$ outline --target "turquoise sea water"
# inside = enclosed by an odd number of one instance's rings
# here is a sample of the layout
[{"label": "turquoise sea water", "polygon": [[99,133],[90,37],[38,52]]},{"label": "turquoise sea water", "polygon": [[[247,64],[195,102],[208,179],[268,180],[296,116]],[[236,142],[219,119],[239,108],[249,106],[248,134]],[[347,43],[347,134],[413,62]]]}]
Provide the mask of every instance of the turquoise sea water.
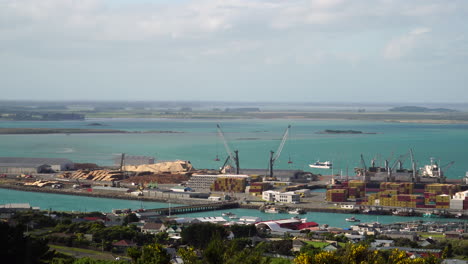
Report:
[{"label": "turquoise sea water", "polygon": [[[113,209],[122,209],[129,208],[133,210],[141,208],[149,209],[156,208],[169,207],[170,204],[154,202],[143,202],[131,200],[125,200],[101,198],[67,195],[28,192],[4,189],[0,189],[0,204],[11,203],[23,203],[28,202],[32,206],[40,207],[42,210],[73,211],[90,212],[94,211],[109,212]],[[310,212],[299,217],[303,218],[307,218],[307,221],[314,221],[321,225],[327,224],[333,227],[348,228],[351,224],[344,219],[354,216],[364,222],[379,222],[384,224],[398,222],[405,222],[419,220],[428,220],[427,218],[415,217],[405,217],[381,215],[382,216],[370,215],[358,215],[344,214],[322,213]],[[263,221],[289,218],[293,215],[285,214],[269,214],[261,212],[257,210],[245,209],[230,209],[217,211],[203,212],[188,214],[173,215],[173,217],[211,217],[220,216],[224,212],[232,212],[240,217],[245,216],[254,216],[261,217]],[[464,221],[455,219],[430,219],[430,221]],[[171,206],[178,206],[178,204],[171,204]],[[231,221],[226,216],[226,220]]]},{"label": "turquoise sea water", "polygon": [[[315,222],[320,225],[327,224],[332,227],[347,228],[357,223],[351,223],[346,221],[346,218],[349,218],[353,216],[365,223],[370,222],[378,222],[382,224],[388,224],[398,222],[407,222],[420,220],[441,222],[456,221],[468,221],[468,220],[450,219],[445,219],[429,218],[431,219],[420,217],[405,217],[389,215],[365,215],[343,214],[329,213],[313,212],[309,212],[298,217],[305,218],[309,221]],[[276,214],[264,213],[257,210],[245,209],[232,209],[228,210],[225,210],[209,212],[204,212],[178,215],[181,217],[211,217],[220,216],[224,212],[231,212],[240,217],[245,216],[255,216],[259,217],[264,221],[290,218],[294,215],[286,214]],[[230,221],[230,218],[224,217],[226,220]]]},{"label": "turquoise sea water", "polygon": [[[190,160],[195,168],[219,168],[226,156],[223,144],[217,134],[216,123],[221,125],[232,150],[239,149],[241,168],[254,168],[267,169],[270,150],[276,151],[283,133],[288,124],[292,125],[289,137],[281,156],[276,163],[274,168],[285,169],[302,169],[324,174],[331,173],[331,170],[310,169],[307,165],[317,160],[331,160],[334,164],[334,173],[348,170],[350,175],[360,163],[360,153],[364,155],[368,166],[372,158],[377,158],[377,164],[383,164],[383,159],[395,159],[413,147],[418,168],[428,163],[432,156],[443,165],[451,161],[455,161],[454,165],[446,171],[447,177],[460,179],[468,169],[468,124],[414,124],[356,121],[320,120],[259,120],[251,119],[245,120],[135,119],[94,119],[85,121],[17,122],[0,122],[0,127],[86,128],[101,128],[134,131],[166,130],[184,132],[173,134],[78,134],[67,135],[61,134],[39,135],[0,135],[0,156],[37,157],[61,157],[68,158],[76,162],[91,162],[103,165],[112,165],[114,157],[118,154],[155,156],[160,160],[172,160],[177,159]],[[353,130],[360,130],[364,132],[374,132],[378,134],[344,135],[316,134],[326,129]],[[91,127],[87,125],[94,122],[103,123],[104,127]],[[222,161],[213,161],[217,154]],[[293,163],[287,164],[290,157]],[[406,167],[411,163],[407,159]]]},{"label": "turquoise sea water", "polygon": [[[127,200],[103,198],[57,194],[47,193],[29,192],[5,189],[0,189],[0,204],[15,203],[28,203],[34,207],[39,207],[43,210],[69,211],[92,212],[96,211],[103,212],[110,212],[114,209],[126,209],[128,208],[134,210],[142,208],[148,209],[155,208],[163,208],[168,207],[168,203],[149,202],[134,200]],[[178,204],[171,204],[171,206],[178,206]]]},{"label": "turquoise sea water", "polygon": [[[190,160],[196,168],[219,168],[223,163],[214,161],[217,154],[222,161],[226,156],[223,144],[217,134],[216,123],[221,125],[232,150],[238,149],[242,168],[267,168],[269,151],[277,149],[284,131],[288,124],[292,125],[289,137],[282,154],[275,164],[275,168],[286,169],[302,169],[324,174],[332,172],[328,170],[311,169],[306,165],[319,159],[333,161],[336,173],[348,167],[351,176],[354,167],[360,166],[360,153],[364,154],[368,166],[373,157],[382,162],[387,158],[396,158],[413,147],[418,166],[427,164],[431,156],[445,164],[451,161],[456,163],[445,174],[450,178],[460,179],[468,169],[468,125],[444,125],[325,120],[183,120],[157,119],[94,119],[85,121],[23,122],[0,122],[0,127],[86,128],[101,128],[88,126],[89,123],[98,122],[104,124],[102,128],[132,131],[169,130],[184,133],[166,134],[77,134],[67,135],[61,134],[39,135],[0,135],[0,156],[17,157],[59,157],[68,158],[76,162],[90,162],[102,165],[112,165],[114,157],[118,154],[155,156],[160,160],[173,160],[177,159]],[[164,203],[132,201],[16,191],[0,189],[0,204],[9,203],[27,203],[47,209],[70,211],[109,211],[116,209],[129,208],[133,209],[167,207]],[[304,216],[310,221],[337,227],[346,227],[350,226],[344,219],[352,215],[323,213],[309,213]],[[393,216],[358,215],[362,221],[378,221],[382,223],[417,220],[422,218],[409,218]],[[265,220],[291,217],[285,214],[265,214],[255,210],[235,209],[231,211],[240,216],[259,216]],[[329,135],[316,133],[327,129],[350,130],[358,130],[378,133],[366,135]],[[220,216],[223,211],[217,211],[186,215],[189,216]],[[290,157],[293,163],[287,164]]]}]

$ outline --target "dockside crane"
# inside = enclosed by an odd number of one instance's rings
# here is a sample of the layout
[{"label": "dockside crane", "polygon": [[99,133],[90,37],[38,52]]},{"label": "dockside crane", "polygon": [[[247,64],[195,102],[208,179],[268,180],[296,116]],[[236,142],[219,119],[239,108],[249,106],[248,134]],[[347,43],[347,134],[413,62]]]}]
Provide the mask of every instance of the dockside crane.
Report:
[{"label": "dockside crane", "polygon": [[276,155],[274,155],[275,153],[274,151],[270,151],[269,170],[269,177],[272,178],[273,176],[273,169],[275,161],[279,158],[286,142],[291,126],[289,124],[284,133],[280,144],[276,152]]},{"label": "dockside crane", "polygon": [[119,170],[122,172],[123,172],[124,165],[125,159],[125,153],[121,153],[120,166]]},{"label": "dockside crane", "polygon": [[236,170],[236,174],[239,174],[240,168],[239,159],[238,150],[232,151],[231,150],[229,146],[222,130],[219,124],[217,124],[218,135],[219,135],[222,140],[226,151],[228,155],[223,165],[220,170],[221,171],[223,170],[228,163],[229,161],[234,162],[235,165],[234,166]]}]

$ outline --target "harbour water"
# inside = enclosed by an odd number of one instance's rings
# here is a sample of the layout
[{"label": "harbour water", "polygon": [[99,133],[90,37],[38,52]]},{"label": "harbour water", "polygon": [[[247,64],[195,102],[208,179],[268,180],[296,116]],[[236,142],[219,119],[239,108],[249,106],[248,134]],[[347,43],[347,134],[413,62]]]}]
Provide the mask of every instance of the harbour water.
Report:
[{"label": "harbour water", "polygon": [[[372,158],[376,158],[378,163],[386,159],[393,159],[413,148],[419,168],[428,163],[431,157],[443,164],[453,161],[456,163],[445,173],[448,178],[461,179],[468,169],[468,149],[464,143],[468,141],[468,124],[421,124],[325,120],[258,120],[254,119],[242,120],[221,120],[119,119],[94,119],[85,121],[23,122],[0,122],[0,127],[21,128],[33,127],[56,128],[101,128],[143,132],[148,131],[172,131],[181,133],[84,134],[10,135],[0,135],[0,156],[17,157],[57,157],[68,158],[76,162],[89,162],[101,165],[112,165],[114,159],[118,154],[155,156],[158,160],[190,160],[195,168],[219,168],[227,154],[216,130],[216,124],[220,123],[231,148],[239,150],[241,168],[267,168],[270,149],[274,151],[278,148],[282,134],[289,123],[293,126],[282,154],[275,164],[276,169],[301,169],[329,175],[332,170],[309,169],[308,164],[317,160],[334,162],[334,172],[346,174],[347,168],[350,175],[353,175],[353,168],[360,166],[360,153],[364,154],[368,166]],[[40,193],[23,192],[0,189],[0,203],[26,203],[46,209],[70,211],[110,211],[114,209],[132,208],[130,209],[168,207],[164,203],[132,201]],[[352,215],[323,213],[309,213],[305,216],[310,221],[337,227],[346,227],[350,225],[344,219]],[[266,220],[291,217],[290,215],[274,214],[265,214],[256,210],[236,209],[233,212],[239,216],[259,216]],[[362,221],[377,221],[384,223],[422,219],[390,216],[358,215]],[[358,130],[377,134],[323,134],[317,133],[327,129],[342,130]],[[189,214],[191,216],[220,216],[222,211]],[[89,123],[102,123],[102,127],[90,127]],[[213,161],[217,154],[221,158],[220,162]]]},{"label": "harbour water", "polygon": [[[148,202],[143,202],[132,200],[125,200],[101,198],[66,195],[46,193],[41,193],[27,192],[14,190],[0,189],[0,204],[11,203],[22,203],[29,202],[31,206],[39,207],[43,210],[72,211],[91,212],[95,211],[104,212],[109,212],[113,209],[124,209],[128,208],[134,210],[142,208],[147,209],[169,207],[168,203]],[[316,222],[321,225],[326,224],[332,227],[346,228],[353,224],[346,221],[345,219],[354,216],[364,222],[379,222],[383,224],[423,220],[428,220],[428,218],[416,217],[405,217],[386,215],[359,215],[309,212],[299,217],[308,219],[306,220]],[[270,214],[261,212],[257,210],[238,208],[240,209],[234,209],[204,212],[192,213],[188,214],[172,215],[174,217],[220,217],[223,212],[231,212],[240,217],[245,216],[254,216],[262,218],[263,221],[289,218],[293,216],[289,214]],[[441,222],[450,221],[466,221],[468,220],[446,219],[432,219],[429,220]],[[169,206],[178,206],[178,204],[172,204]],[[232,221],[227,216],[225,220]]]},{"label": "harbour water", "polygon": [[[96,211],[101,212],[110,212],[114,209],[129,209],[136,210],[141,208],[145,209],[156,208],[165,208],[169,206],[167,203],[132,200],[101,198],[82,196],[65,195],[61,194],[32,192],[21,191],[6,189],[0,189],[0,204],[17,203],[28,203],[33,207],[38,207],[42,210],[68,211],[87,212],[92,212]],[[179,204],[171,204],[171,206],[179,206]]]},{"label": "harbour water", "polygon": [[[123,153],[130,155],[145,155],[154,156],[160,160],[190,160],[195,168],[219,168],[227,155],[222,142],[217,134],[216,123],[220,123],[231,148],[239,150],[241,168],[267,168],[269,151],[277,149],[282,135],[288,124],[292,125],[289,137],[281,156],[275,163],[277,169],[301,169],[329,175],[332,170],[311,169],[307,166],[312,162],[329,160],[334,162],[334,173],[353,174],[353,168],[360,166],[360,153],[364,155],[367,166],[374,157],[380,165],[386,159],[395,160],[398,156],[406,153],[409,148],[413,148],[418,167],[428,164],[431,156],[442,165],[455,160],[454,165],[445,172],[448,178],[461,179],[468,169],[468,149],[463,143],[468,141],[468,124],[422,124],[332,120],[288,120],[284,119],[266,120],[252,119],[240,120],[126,119],[94,119],[85,121],[17,122],[0,121],[0,127],[84,128],[100,128],[130,131],[174,131],[183,133],[140,133],[118,134],[86,134],[10,135],[0,135],[0,156],[21,157],[59,157],[68,158],[76,162],[90,162],[102,165],[112,165],[116,155]],[[318,134],[326,129],[345,130],[357,130],[377,134]],[[104,126],[90,127],[89,124],[97,122]],[[214,161],[217,154],[222,161]],[[289,159],[293,160],[292,164],[288,163]],[[409,167],[409,159],[405,165]]]}]

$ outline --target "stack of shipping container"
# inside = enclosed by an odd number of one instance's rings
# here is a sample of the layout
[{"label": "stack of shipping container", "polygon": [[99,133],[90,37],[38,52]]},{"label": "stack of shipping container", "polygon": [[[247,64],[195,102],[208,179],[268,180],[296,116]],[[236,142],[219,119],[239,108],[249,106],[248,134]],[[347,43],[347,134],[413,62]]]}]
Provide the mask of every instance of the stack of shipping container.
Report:
[{"label": "stack of shipping container", "polygon": [[245,190],[246,184],[246,180],[245,178],[225,177],[218,177],[212,185],[210,189],[212,190],[210,191],[225,192],[244,192]]},{"label": "stack of shipping container", "polygon": [[350,199],[354,199],[364,197],[366,196],[366,186],[365,182],[357,180],[352,180],[348,182],[348,194]]},{"label": "stack of shipping container", "polygon": [[395,190],[400,194],[413,194],[413,192],[414,184],[410,182],[394,183],[396,182],[382,182],[380,185],[380,191],[391,190]]},{"label": "stack of shipping container", "polygon": [[256,196],[260,195],[261,196],[263,191],[265,191],[271,189],[271,185],[269,183],[261,182],[255,182],[250,184],[249,193],[252,195],[256,195]]},{"label": "stack of shipping container", "polygon": [[[423,187],[410,182],[381,182],[379,192],[375,193],[369,193],[366,198],[366,184],[362,181],[354,181],[344,182],[328,186],[326,200],[332,202],[344,202],[348,199],[355,199],[358,205],[375,205],[397,207],[420,208],[433,208],[442,209],[451,208],[451,195],[454,195],[461,187],[455,184],[428,184]],[[468,210],[468,197],[459,198],[460,202],[454,202],[452,207]]]},{"label": "stack of shipping container", "polygon": [[347,201],[348,194],[348,190],[346,189],[328,189],[326,193],[326,197],[327,201],[334,202],[343,202]]}]

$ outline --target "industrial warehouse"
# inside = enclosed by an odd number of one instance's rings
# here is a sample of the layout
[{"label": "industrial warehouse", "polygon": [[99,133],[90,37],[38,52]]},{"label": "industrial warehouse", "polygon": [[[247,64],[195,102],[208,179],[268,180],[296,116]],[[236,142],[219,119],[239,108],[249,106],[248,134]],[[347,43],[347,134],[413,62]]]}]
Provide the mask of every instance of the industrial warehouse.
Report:
[{"label": "industrial warehouse", "polygon": [[65,171],[74,169],[74,164],[71,160],[63,158],[31,158],[9,157],[0,157],[0,173],[11,174],[15,173],[22,174],[45,173],[57,172],[61,171]]}]

